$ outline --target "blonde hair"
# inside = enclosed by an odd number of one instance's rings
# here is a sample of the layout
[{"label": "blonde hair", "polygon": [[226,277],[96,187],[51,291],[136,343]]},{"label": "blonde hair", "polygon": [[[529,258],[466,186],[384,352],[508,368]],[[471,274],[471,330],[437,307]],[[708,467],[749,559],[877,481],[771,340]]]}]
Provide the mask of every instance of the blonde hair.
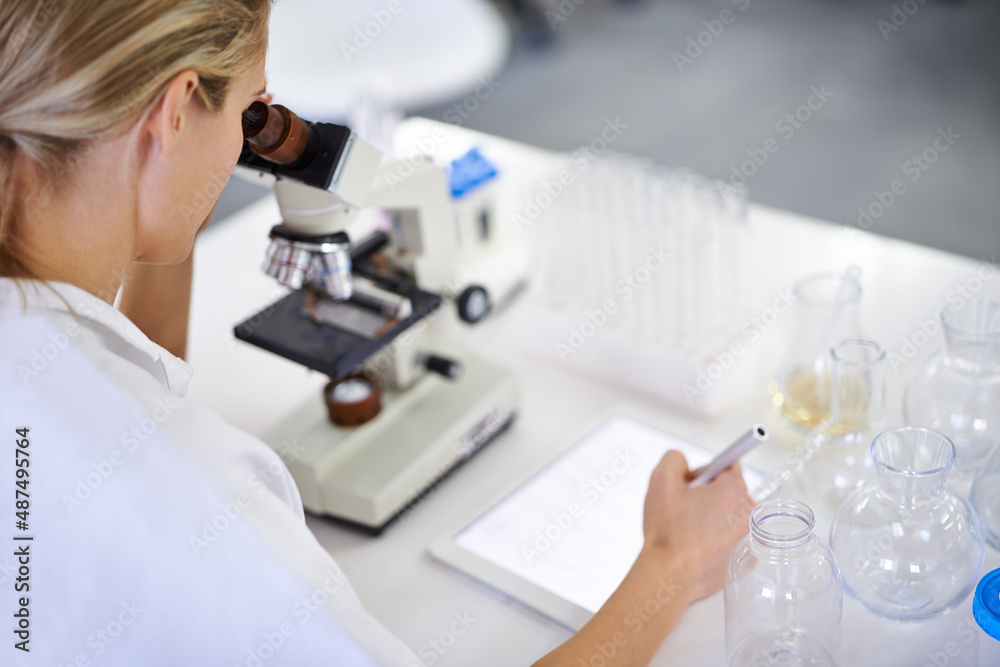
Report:
[{"label": "blonde hair", "polygon": [[22,200],[15,166],[28,161],[46,186],[57,186],[73,168],[81,152],[89,145],[127,127],[158,101],[166,85],[180,72],[191,69],[199,75],[198,97],[209,110],[216,111],[224,104],[231,80],[259,62],[265,56],[270,0],[3,0],[0,10],[0,276],[29,276],[19,257],[12,229],[18,224]]}]

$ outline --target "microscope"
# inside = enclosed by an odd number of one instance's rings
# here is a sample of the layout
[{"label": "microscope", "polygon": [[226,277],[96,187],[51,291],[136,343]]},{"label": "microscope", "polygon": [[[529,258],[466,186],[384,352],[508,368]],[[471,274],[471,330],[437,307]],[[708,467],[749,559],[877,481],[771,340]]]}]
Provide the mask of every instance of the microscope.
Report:
[{"label": "microscope", "polygon": [[[272,181],[282,220],[272,230],[262,269],[292,292],[235,327],[235,337],[330,376],[322,397],[303,405],[262,437],[281,455],[298,486],[304,506],[313,513],[330,516],[376,534],[512,423],[519,402],[514,373],[467,351],[465,328],[486,318],[492,305],[489,291],[481,285],[458,285],[456,224],[445,170],[428,160],[417,165],[381,164],[382,154],[343,125],[303,121],[287,108],[257,101],[243,113],[244,147],[238,165]],[[358,223],[362,209],[381,209],[392,217],[389,229],[366,229]]]}]

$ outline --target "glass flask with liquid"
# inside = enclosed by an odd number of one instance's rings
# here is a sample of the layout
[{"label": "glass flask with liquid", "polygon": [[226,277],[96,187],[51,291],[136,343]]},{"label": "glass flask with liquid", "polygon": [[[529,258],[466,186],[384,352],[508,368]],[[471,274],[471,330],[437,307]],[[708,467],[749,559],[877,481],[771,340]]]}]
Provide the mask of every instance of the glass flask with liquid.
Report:
[{"label": "glass flask with liquid", "polygon": [[987,300],[972,300],[943,309],[939,318],[944,335],[945,347],[928,361],[910,380],[905,391],[903,411],[907,425],[927,427],[942,432],[954,442],[957,454],[951,481],[957,493],[967,494],[976,472],[983,467],[1000,439],[1000,304]]},{"label": "glass flask with liquid", "polygon": [[883,409],[885,391],[884,372],[885,349],[875,340],[858,337],[841,341],[831,349],[832,367],[831,414],[810,433],[796,457],[798,482],[806,500],[817,513],[830,519],[850,492],[875,478],[874,465],[870,453],[871,443],[885,428]]},{"label": "glass flask with liquid", "polygon": [[730,667],[755,667],[759,665],[781,665],[785,667],[832,667],[838,664],[840,653],[843,590],[837,562],[827,545],[815,534],[815,520],[812,510],[800,500],[775,499],[762,502],[750,513],[750,534],[738,544],[730,560],[724,589],[726,645]]},{"label": "glass flask with liquid", "polygon": [[955,458],[955,446],[946,436],[928,428],[901,427],[884,431],[873,442],[871,451],[876,467],[876,481],[853,492],[843,503],[835,516],[831,532],[830,545],[841,566],[845,591],[873,612],[891,619],[908,620],[928,618],[960,604],[972,590],[983,566],[985,549],[981,524],[975,512],[965,500],[955,495],[947,484],[948,475]]},{"label": "glass flask with liquid", "polygon": [[788,353],[776,378],[770,384],[772,402],[778,412],[795,426],[804,429],[812,429],[829,415],[831,407],[831,364],[829,350],[836,341],[860,334],[859,309],[861,295],[860,268],[852,267],[843,273],[826,273],[813,275],[800,280],[793,288],[795,320],[795,330]]}]

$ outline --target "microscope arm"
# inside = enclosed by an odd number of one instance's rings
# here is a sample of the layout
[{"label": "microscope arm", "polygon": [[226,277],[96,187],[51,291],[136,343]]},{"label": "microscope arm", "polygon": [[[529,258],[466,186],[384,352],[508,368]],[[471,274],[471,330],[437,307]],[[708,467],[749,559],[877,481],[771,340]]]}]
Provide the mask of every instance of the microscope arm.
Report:
[{"label": "microscope arm", "polygon": [[[393,244],[398,252],[395,259],[412,267],[416,282],[422,289],[448,294],[456,291],[457,242],[454,217],[445,170],[430,162],[424,162],[414,167],[411,162],[391,162],[381,167],[377,173],[365,205],[388,210],[396,214],[393,225]],[[409,173],[404,178],[400,173]]]}]

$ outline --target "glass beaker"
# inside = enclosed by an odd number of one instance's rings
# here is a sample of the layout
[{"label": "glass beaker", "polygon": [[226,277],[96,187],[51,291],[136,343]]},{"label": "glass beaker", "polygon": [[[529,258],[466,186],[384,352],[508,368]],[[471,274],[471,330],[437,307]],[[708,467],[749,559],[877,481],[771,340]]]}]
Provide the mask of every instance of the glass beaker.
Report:
[{"label": "glass beaker", "polygon": [[726,622],[726,645],[730,667],[781,665],[787,667],[832,667],[838,663],[840,651],[843,590],[837,562],[830,550],[815,533],[814,515],[806,504],[793,499],[774,499],[758,504],[750,515],[750,532],[736,547],[729,563],[724,591]]},{"label": "glass beaker", "polygon": [[972,503],[976,510],[982,523],[985,539],[988,544],[994,549],[1000,551],[1000,446],[995,450],[987,463],[976,476],[971,495]]},{"label": "glass beaker", "polygon": [[885,429],[882,413],[885,392],[884,373],[885,349],[875,340],[858,337],[839,342],[830,352],[833,364],[831,400],[831,414],[812,431],[798,454],[798,481],[806,499],[815,510],[830,519],[850,492],[874,478],[874,464],[870,455],[871,442]]},{"label": "glass beaker", "polygon": [[840,507],[833,521],[830,544],[841,566],[845,590],[874,613],[890,618],[904,620],[927,618],[960,604],[970,593],[982,568],[985,550],[982,529],[976,513],[966,501],[952,493],[946,480],[955,458],[955,446],[945,435],[925,428],[901,427],[884,431],[873,442],[871,451],[876,467],[877,481],[853,492]]},{"label": "glass beaker", "polygon": [[925,364],[908,383],[904,397],[903,413],[906,424],[936,429],[954,441],[957,455],[951,482],[960,495],[966,494],[977,470],[983,466],[1000,440],[1000,304],[986,300],[972,300],[945,308],[939,315],[946,346]]},{"label": "glass beaker", "polygon": [[826,273],[813,275],[800,280],[793,289],[796,328],[789,352],[776,379],[769,383],[773,404],[780,414],[794,425],[806,429],[813,428],[829,415],[831,407],[831,374],[829,350],[834,342],[859,334],[860,269],[851,266],[845,273]]}]

